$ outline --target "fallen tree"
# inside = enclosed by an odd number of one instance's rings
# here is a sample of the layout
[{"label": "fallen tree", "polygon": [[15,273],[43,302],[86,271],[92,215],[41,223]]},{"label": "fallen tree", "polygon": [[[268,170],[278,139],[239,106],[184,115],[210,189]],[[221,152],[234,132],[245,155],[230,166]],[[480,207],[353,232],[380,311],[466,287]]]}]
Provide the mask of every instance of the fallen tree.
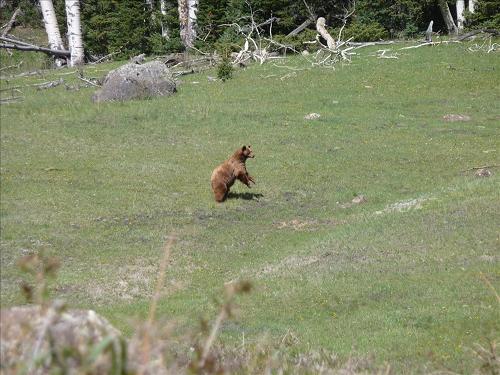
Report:
[{"label": "fallen tree", "polygon": [[474,30],[468,33],[464,34],[456,39],[457,41],[461,41],[472,37],[476,35],[481,33],[488,34],[493,35],[491,36],[496,36],[500,35],[500,31],[499,31],[495,29],[477,29],[479,30]]},{"label": "fallen tree", "polygon": [[0,41],[5,42],[0,44],[0,48],[20,50],[23,51],[30,51],[41,52],[52,56],[66,58],[70,56],[70,51],[65,50],[61,49],[54,49],[37,46],[35,45],[18,40],[5,37],[0,37]]}]

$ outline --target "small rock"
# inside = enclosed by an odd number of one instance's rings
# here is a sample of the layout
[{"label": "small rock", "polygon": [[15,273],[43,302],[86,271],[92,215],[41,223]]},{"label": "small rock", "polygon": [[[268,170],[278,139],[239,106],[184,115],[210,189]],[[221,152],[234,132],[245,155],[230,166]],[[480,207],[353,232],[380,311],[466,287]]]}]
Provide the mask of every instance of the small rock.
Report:
[{"label": "small rock", "polygon": [[138,64],[144,63],[146,55],[145,54],[141,54],[130,58],[131,63]]},{"label": "small rock", "polygon": [[304,50],[301,52],[302,56],[308,56],[310,54],[308,50]]},{"label": "small rock", "polygon": [[475,172],[475,176],[480,177],[490,177],[492,174],[493,173],[489,170],[485,168],[480,168]]},{"label": "small rock", "polygon": [[450,122],[470,121],[471,119],[471,117],[467,115],[455,114],[448,114],[443,116],[443,120]]},{"label": "small rock", "polygon": [[354,204],[361,204],[367,202],[367,200],[365,196],[363,195],[357,195],[357,196],[353,198],[351,202]]},{"label": "small rock", "polygon": [[311,113],[309,114],[305,116],[304,115],[304,119],[309,120],[314,120],[320,118],[320,114],[316,113]]}]

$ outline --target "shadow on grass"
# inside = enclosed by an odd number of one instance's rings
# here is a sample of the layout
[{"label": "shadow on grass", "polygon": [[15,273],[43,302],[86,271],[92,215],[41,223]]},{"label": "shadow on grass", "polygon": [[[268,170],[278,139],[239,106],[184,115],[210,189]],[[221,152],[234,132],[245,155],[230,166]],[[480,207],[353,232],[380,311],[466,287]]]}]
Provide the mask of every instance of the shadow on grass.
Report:
[{"label": "shadow on grass", "polygon": [[230,192],[228,195],[227,199],[236,199],[251,200],[258,199],[264,196],[260,193],[252,193],[248,192],[242,193],[236,193]]}]

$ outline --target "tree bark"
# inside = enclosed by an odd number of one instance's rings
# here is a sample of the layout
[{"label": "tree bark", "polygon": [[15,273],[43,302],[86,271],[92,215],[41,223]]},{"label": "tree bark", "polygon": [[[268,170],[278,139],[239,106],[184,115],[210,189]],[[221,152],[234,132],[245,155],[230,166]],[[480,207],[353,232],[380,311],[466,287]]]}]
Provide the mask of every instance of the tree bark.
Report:
[{"label": "tree bark", "polygon": [[[161,19],[161,23],[162,37],[166,38],[164,39],[169,39],[169,32],[168,28],[164,23],[164,19]],[[167,15],[167,11],[166,0],[160,0],[160,11],[163,17]]]},{"label": "tree bark", "polygon": [[79,0],[65,0],[67,20],[68,35],[68,44],[71,55],[70,58],[70,66],[75,66],[84,64],[84,51],[82,33],[80,15],[80,5]]},{"label": "tree bark", "polygon": [[316,28],[319,34],[326,40],[328,48],[332,50],[336,50],[336,43],[332,36],[330,35],[326,29],[326,23],[325,18],[321,17],[319,17],[316,24]]},{"label": "tree bark", "polygon": [[476,4],[477,0],[469,0],[469,2],[468,9],[470,13],[474,13],[475,11]]},{"label": "tree bark", "polygon": [[178,0],[179,19],[181,40],[186,48],[193,47],[196,36],[197,18],[196,14],[198,10],[198,0]]},{"label": "tree bark", "polygon": [[2,32],[1,36],[6,36],[12,28],[14,24],[15,20],[17,16],[21,11],[21,9],[19,6],[14,12],[9,21],[5,26],[4,30]]},{"label": "tree bark", "polygon": [[287,37],[294,36],[298,34],[308,27],[308,26],[314,22],[313,20],[309,19],[307,19],[300,25],[288,34],[287,33]]},{"label": "tree bark", "polygon": [[464,27],[465,17],[464,18],[465,5],[465,1],[463,0],[457,0],[456,3],[457,21],[457,25],[458,31],[462,31]]},{"label": "tree bark", "polygon": [[458,33],[458,29],[453,19],[448,5],[446,0],[438,0],[438,4],[443,18],[445,22],[448,32],[448,33],[452,33],[456,34]]},{"label": "tree bark", "polygon": [[[50,50],[64,50],[64,47],[58,25],[54,8],[52,0],[40,0],[40,5],[43,17],[45,29],[47,34]],[[60,59],[56,59],[56,65],[61,67],[64,63],[64,60]]]},{"label": "tree bark", "polygon": [[0,43],[0,48],[15,49],[17,50],[28,51],[42,52],[47,54],[50,55],[58,57],[68,57],[70,56],[70,52],[66,50],[54,50],[47,48],[31,45],[22,45],[14,44]]},{"label": "tree bark", "polygon": [[432,42],[433,24],[433,20],[431,20],[426,31],[426,42]]}]

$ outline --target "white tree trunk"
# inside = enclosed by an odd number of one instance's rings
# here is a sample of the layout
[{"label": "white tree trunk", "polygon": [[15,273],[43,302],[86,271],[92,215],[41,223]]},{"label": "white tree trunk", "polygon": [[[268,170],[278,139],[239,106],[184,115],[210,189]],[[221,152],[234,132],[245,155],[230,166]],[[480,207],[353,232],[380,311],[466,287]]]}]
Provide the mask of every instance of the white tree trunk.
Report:
[{"label": "white tree trunk", "polygon": [[[164,24],[164,20],[162,19],[161,21],[162,37],[166,38],[164,39],[169,39],[169,32],[168,27]],[[166,0],[160,0],[160,11],[162,15],[162,17],[167,15],[167,11]]]},{"label": "white tree trunk", "polygon": [[65,0],[67,21],[68,34],[67,32],[69,49],[71,54],[70,61],[70,66],[82,65],[84,62],[84,51],[82,33],[80,17],[80,5],[79,0]]},{"label": "white tree trunk", "polygon": [[[45,29],[47,34],[50,49],[55,50],[64,50],[64,47],[58,25],[54,8],[52,0],[40,0],[40,5],[43,17]],[[64,64],[64,60],[57,57],[56,61],[56,65],[60,66]]]},{"label": "white tree trunk", "polygon": [[336,48],[336,43],[332,36],[329,34],[326,28],[326,22],[325,18],[321,17],[319,17],[316,24],[316,28],[319,34],[325,39],[327,43],[327,47],[331,50],[335,50]]},{"label": "white tree trunk", "polygon": [[180,33],[181,39],[186,48],[193,46],[196,36],[197,18],[196,14],[198,10],[198,0],[178,0],[179,19],[180,29]]},{"label": "white tree trunk", "polygon": [[457,34],[458,32],[457,26],[455,24],[453,19],[448,5],[446,0],[438,0],[438,4],[443,18],[445,22],[448,32],[451,33]]},{"label": "white tree trunk", "polygon": [[426,31],[426,42],[432,42],[433,26],[433,20],[431,20]]},{"label": "white tree trunk", "polygon": [[459,31],[463,30],[464,26],[465,19],[464,15],[465,7],[465,1],[463,0],[457,0],[456,2],[457,22],[457,26]]},{"label": "white tree trunk", "polygon": [[468,9],[470,13],[474,13],[475,11],[475,7],[477,0],[469,0],[469,4]]}]

